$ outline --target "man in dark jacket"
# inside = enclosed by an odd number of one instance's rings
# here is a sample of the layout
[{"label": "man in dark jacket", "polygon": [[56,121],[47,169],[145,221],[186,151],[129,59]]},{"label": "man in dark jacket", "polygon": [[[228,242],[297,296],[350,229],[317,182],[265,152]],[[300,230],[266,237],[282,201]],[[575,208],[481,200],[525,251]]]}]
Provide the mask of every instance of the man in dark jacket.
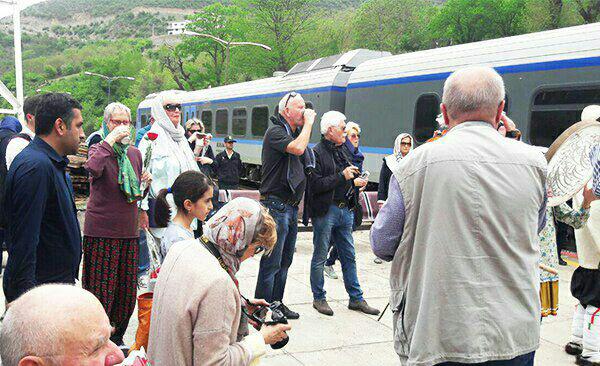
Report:
[{"label": "man in dark jacket", "polygon": [[306,194],[308,213],[312,220],[313,226],[313,241],[314,249],[311,265],[310,281],[314,299],[313,306],[320,313],[332,316],[333,312],[326,300],[323,273],[330,241],[333,236],[342,266],[344,284],[350,298],[348,308],[376,316],[380,311],[369,306],[364,299],[357,275],[352,228],[354,220],[354,209],[359,207],[355,187],[362,187],[368,184],[366,180],[358,177],[359,169],[350,163],[349,158],[342,146],[345,141],[345,117],[341,112],[331,111],[324,114],[321,120],[321,128],[322,140],[314,148],[316,164],[314,169],[309,170],[308,179],[308,189]]},{"label": "man in dark jacket", "polygon": [[67,94],[51,93],[41,96],[36,110],[35,121],[36,137],[14,160],[8,173],[5,188],[6,240],[9,256],[3,280],[3,287],[7,302],[11,302],[29,289],[45,283],[74,283],[78,275],[82,251],[80,229],[77,218],[71,181],[66,172],[68,161],[66,155],[77,153],[80,139],[85,137],[83,130],[82,107],[80,103]]},{"label": "man in dark jacket", "polygon": [[238,189],[240,178],[243,172],[243,166],[240,154],[233,150],[234,144],[236,141],[231,136],[227,136],[224,140],[224,142],[226,149],[215,156],[214,167],[216,172],[220,189],[234,190]]}]

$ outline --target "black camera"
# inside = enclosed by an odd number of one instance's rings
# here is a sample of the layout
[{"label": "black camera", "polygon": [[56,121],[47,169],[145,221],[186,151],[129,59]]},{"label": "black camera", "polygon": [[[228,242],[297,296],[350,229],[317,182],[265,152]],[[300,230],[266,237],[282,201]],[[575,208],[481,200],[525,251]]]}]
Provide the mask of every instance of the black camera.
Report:
[{"label": "black camera", "polygon": [[[260,326],[265,325],[267,326],[279,324],[288,324],[288,321],[281,309],[282,304],[278,301],[274,301],[268,306],[258,306],[256,310],[251,314],[247,314],[249,318],[259,324]],[[289,336],[284,339],[270,346],[274,349],[279,349],[283,347],[287,344],[289,340]],[[266,320],[266,317],[269,310],[271,311],[271,320]]]}]

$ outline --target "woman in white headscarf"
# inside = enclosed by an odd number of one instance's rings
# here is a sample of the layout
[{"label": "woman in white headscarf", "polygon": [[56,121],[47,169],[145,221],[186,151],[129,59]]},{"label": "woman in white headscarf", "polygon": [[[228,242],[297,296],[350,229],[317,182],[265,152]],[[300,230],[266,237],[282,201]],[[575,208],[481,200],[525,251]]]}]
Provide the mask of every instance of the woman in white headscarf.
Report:
[{"label": "woman in white headscarf", "polygon": [[380,208],[387,199],[389,183],[392,172],[399,162],[413,149],[414,141],[413,137],[407,133],[401,133],[396,138],[394,144],[393,153],[384,158],[380,174],[378,192],[378,203]]},{"label": "woman in white headscarf", "polygon": [[[273,344],[287,337],[285,331],[290,329],[289,325],[262,326],[259,333],[253,333],[241,340],[237,340],[243,301],[240,295],[236,275],[242,262],[261,252],[270,253],[276,242],[276,224],[266,209],[256,201],[248,198],[238,197],[228,203],[204,224],[204,233],[201,239],[182,241],[173,245],[169,251],[161,268],[154,294],[151,318],[148,359],[154,365],[256,365],[266,350],[266,344]],[[248,311],[254,310],[252,304],[267,304],[263,301],[256,300],[251,303]]]},{"label": "woman in white headscarf", "polygon": [[[185,132],[181,122],[181,104],[177,95],[182,92],[168,91],[157,95],[151,104],[151,115],[155,121],[150,130],[138,145],[144,161],[144,168],[152,174],[153,178],[149,193],[141,203],[140,225],[142,229],[150,228],[150,232],[155,240],[159,241],[165,229],[153,227],[149,222],[147,211],[153,209],[153,204],[159,192],[163,189],[171,187],[176,178],[182,173],[190,170],[199,171],[194,155],[185,136]],[[169,202],[171,206],[171,210],[173,217],[177,210],[173,202]]]}]

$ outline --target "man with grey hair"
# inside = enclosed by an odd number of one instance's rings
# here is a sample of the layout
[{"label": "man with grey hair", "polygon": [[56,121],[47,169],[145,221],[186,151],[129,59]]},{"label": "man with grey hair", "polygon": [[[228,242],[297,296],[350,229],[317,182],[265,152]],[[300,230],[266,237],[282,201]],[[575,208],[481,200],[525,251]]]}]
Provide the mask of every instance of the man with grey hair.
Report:
[{"label": "man with grey hair", "polygon": [[[256,298],[262,298],[269,302],[278,301],[282,302],[286,283],[288,269],[292,263],[297,235],[298,215],[298,206],[303,196],[306,184],[305,167],[311,164],[312,154],[308,145],[314,121],[316,115],[314,111],[305,107],[305,101],[299,93],[291,92],[285,94],[278,104],[278,109],[271,119],[272,125],[266,132],[263,140],[260,194],[261,203],[270,209],[271,214],[277,223],[277,242],[271,255],[262,257],[255,293]],[[284,315],[291,319],[299,319],[299,314],[282,305]]]},{"label": "man with grey hair", "polygon": [[315,168],[308,171],[308,187],[306,197],[308,215],[312,218],[313,228],[313,241],[314,249],[312,258],[310,279],[313,296],[313,306],[318,312],[329,316],[333,316],[333,311],[327,302],[324,287],[324,268],[330,243],[333,237],[333,245],[337,249],[342,268],[344,284],[350,299],[348,308],[376,316],[380,311],[369,306],[365,300],[358,280],[352,231],[354,220],[354,210],[361,209],[355,187],[365,187],[368,181],[359,177],[359,169],[351,163],[343,145],[346,140],[345,123],[346,117],[341,112],[329,111],[323,115],[320,123],[322,139],[314,148],[315,158]]},{"label": "man with grey hair", "polygon": [[124,355],[109,338],[111,333],[111,326],[102,306],[92,294],[75,286],[61,284],[41,285],[29,291],[13,302],[6,312],[0,331],[0,363],[4,366],[25,366],[44,365],[48,366],[105,365],[110,366],[122,363]]},{"label": "man with grey hair", "polygon": [[517,140],[504,137],[496,130],[502,114],[505,93],[503,80],[492,68],[472,67],[455,71],[445,82],[441,108],[445,123],[451,128],[443,138],[417,148],[395,168],[390,182],[388,199],[377,216],[371,231],[371,246],[377,256],[392,263],[390,277],[391,291],[390,304],[394,321],[394,345],[402,363],[417,366],[473,364],[482,365],[533,365],[534,353],[539,344],[540,308],[538,264],[539,256],[538,233],[545,225],[545,199],[546,160],[536,149]]}]

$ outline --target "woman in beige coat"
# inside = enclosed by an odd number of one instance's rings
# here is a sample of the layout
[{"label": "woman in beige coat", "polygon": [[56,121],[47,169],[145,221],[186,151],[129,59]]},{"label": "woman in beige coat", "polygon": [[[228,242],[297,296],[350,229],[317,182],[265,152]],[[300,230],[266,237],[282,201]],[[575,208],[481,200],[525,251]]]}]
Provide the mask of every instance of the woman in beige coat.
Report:
[{"label": "woman in beige coat", "polygon": [[[219,210],[204,226],[204,235],[199,240],[186,240],[173,245],[164,260],[155,289],[151,319],[148,359],[154,365],[166,366],[173,365],[256,365],[266,350],[266,344],[273,344],[287,337],[285,331],[290,329],[290,325],[263,326],[260,331],[251,334],[240,341],[236,342],[243,303],[235,276],[241,262],[263,251],[269,254],[276,242],[275,222],[266,209],[257,202],[247,198],[236,198]],[[245,304],[249,311],[254,310],[252,304]],[[253,304],[267,304],[261,300],[255,300]]]}]

